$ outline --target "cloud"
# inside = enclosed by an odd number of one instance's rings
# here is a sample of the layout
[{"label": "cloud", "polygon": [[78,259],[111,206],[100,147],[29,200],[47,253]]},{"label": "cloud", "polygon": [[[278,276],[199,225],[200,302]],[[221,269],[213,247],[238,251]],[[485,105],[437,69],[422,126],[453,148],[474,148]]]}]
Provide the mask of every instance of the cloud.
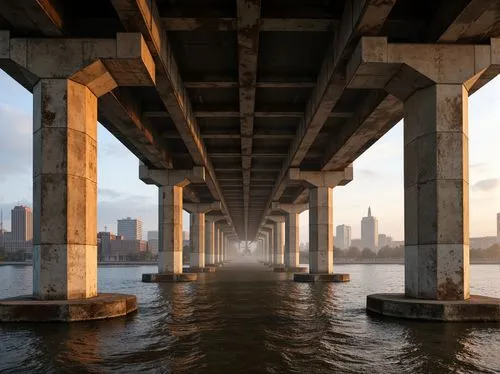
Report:
[{"label": "cloud", "polygon": [[371,178],[376,177],[380,175],[379,173],[369,169],[354,169],[354,173],[361,176]]},{"label": "cloud", "polygon": [[500,179],[486,179],[478,181],[471,187],[475,190],[486,192],[496,189],[500,189]]},{"label": "cloud", "polygon": [[98,190],[98,194],[99,198],[104,198],[115,199],[120,197],[124,195],[115,190],[111,189],[99,188]]},{"label": "cloud", "polygon": [[10,176],[31,175],[32,165],[32,115],[6,104],[0,104],[0,146],[2,157],[0,160],[0,182]]}]

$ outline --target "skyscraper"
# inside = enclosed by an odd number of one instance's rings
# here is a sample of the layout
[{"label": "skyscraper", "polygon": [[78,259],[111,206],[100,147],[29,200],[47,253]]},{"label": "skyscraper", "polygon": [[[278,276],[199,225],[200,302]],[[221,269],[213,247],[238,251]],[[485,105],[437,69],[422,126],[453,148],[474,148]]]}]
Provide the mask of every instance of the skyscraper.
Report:
[{"label": "skyscraper", "polygon": [[142,229],[143,231],[142,221],[138,219],[132,219],[128,217],[124,219],[118,220],[117,231],[119,236],[123,236],[124,240],[142,240]]},{"label": "skyscraper", "polygon": [[336,228],[336,234],[335,243],[334,241],[335,246],[341,249],[348,249],[351,245],[351,227],[346,225],[338,225]]},{"label": "skyscraper", "polygon": [[28,207],[24,206],[15,206],[11,211],[11,220],[12,236],[12,240],[18,242],[25,242],[33,240],[33,224],[32,209]]},{"label": "skyscraper", "polygon": [[497,213],[497,239],[500,243],[500,213]]},{"label": "skyscraper", "polygon": [[368,211],[368,216],[362,218],[361,225],[361,239],[363,248],[368,248],[374,250],[378,248],[378,220],[371,215],[371,209],[369,206]]}]

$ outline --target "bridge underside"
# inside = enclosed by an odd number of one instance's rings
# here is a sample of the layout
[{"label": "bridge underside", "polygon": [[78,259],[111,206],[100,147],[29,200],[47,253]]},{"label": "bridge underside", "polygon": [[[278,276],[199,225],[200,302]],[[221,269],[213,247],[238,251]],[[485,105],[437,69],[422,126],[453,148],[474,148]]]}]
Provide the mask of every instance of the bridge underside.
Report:
[{"label": "bridge underside", "polygon": [[[307,171],[343,170],[396,123],[403,115],[403,104],[385,89],[351,84],[347,79],[348,63],[361,36],[385,36],[389,43],[447,43],[488,44],[490,37],[500,34],[498,18],[500,6],[498,1],[415,0],[362,1],[282,0],[159,0],[151,2],[144,0],[51,0],[0,2],[0,30],[10,30],[10,38],[115,38],[119,32],[141,32],[154,60],[156,76],[154,84],[147,86],[119,86],[99,98],[99,120],[151,169],[191,169],[195,166],[204,166],[207,172],[205,183],[192,183],[184,190],[184,201],[199,203],[221,201],[223,214],[240,239],[253,240],[269,215],[274,214],[270,203],[303,203],[308,201],[308,190],[303,183],[290,181],[287,174],[291,167]],[[5,61],[1,66],[29,89],[35,84]]]}]

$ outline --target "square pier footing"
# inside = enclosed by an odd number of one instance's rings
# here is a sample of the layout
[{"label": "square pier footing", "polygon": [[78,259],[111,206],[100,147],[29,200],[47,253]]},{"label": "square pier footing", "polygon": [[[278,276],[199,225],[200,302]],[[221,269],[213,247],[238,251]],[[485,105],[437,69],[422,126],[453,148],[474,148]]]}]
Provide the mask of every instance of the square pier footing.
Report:
[{"label": "square pier footing", "polygon": [[0,300],[0,322],[71,322],[96,320],[112,318],[124,316],[137,310],[137,303],[136,296],[132,295],[105,293],[101,293],[95,297],[84,299],[60,300],[39,300],[35,299],[31,296],[24,296]]},{"label": "square pier footing", "polygon": [[372,294],[367,297],[367,311],[371,313],[390,317],[448,322],[500,322],[500,299],[496,298],[474,295],[466,300],[451,301],[441,300],[430,300],[409,298],[402,294]]},{"label": "square pier footing", "polygon": [[297,273],[305,273],[309,270],[308,269],[307,267],[276,267],[272,270],[275,272]]},{"label": "square pier footing", "polygon": [[184,273],[204,273],[215,272],[216,270],[216,268],[212,266],[208,266],[206,267],[188,268],[183,270]]},{"label": "square pier footing", "polygon": [[294,275],[294,281],[299,282],[350,282],[350,275],[345,273],[325,274],[298,273]]},{"label": "square pier footing", "polygon": [[150,283],[171,282],[186,282],[195,281],[197,278],[197,273],[189,273],[171,274],[167,273],[163,274],[159,273],[152,273],[148,274],[142,274],[142,281]]}]

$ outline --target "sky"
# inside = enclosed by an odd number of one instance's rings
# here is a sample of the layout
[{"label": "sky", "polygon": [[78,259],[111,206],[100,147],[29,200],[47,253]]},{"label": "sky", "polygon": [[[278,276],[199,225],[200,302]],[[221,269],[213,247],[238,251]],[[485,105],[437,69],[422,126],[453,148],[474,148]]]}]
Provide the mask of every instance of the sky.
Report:
[{"label": "sky", "polygon": [[[368,205],[379,222],[379,232],[391,235],[394,240],[403,240],[404,231],[403,148],[403,125],[402,121],[354,162],[354,180],[345,186],[334,188],[333,199],[333,211],[334,225],[344,224],[352,226],[352,238],[360,238],[360,219],[367,214]],[[470,231],[472,237],[496,235],[496,213],[500,211],[500,78],[498,77],[472,96],[469,101]],[[138,179],[138,159],[130,152],[102,126],[98,124],[98,230],[116,232],[117,219],[129,216],[143,219],[145,231],[157,229],[157,187],[146,185]],[[0,69],[0,208],[3,208],[4,227],[10,230],[10,210],[19,203],[32,205],[32,95]],[[308,242],[308,211],[301,214],[300,242]],[[184,230],[189,231],[188,214],[184,212]]]}]

